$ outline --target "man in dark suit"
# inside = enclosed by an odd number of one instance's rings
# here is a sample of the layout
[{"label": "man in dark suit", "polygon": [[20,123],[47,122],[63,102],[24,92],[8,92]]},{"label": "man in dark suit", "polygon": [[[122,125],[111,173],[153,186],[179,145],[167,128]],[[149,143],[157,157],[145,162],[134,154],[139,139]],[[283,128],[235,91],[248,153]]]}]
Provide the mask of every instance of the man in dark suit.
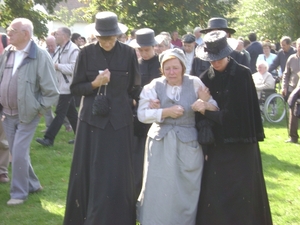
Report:
[{"label": "man in dark suit", "polygon": [[252,73],[252,74],[258,71],[256,69],[256,64],[257,58],[259,54],[263,54],[263,50],[262,46],[257,40],[257,38],[256,33],[250,33],[248,36],[249,39],[251,43],[247,48],[247,50],[249,53],[251,58],[250,61],[250,69]]}]

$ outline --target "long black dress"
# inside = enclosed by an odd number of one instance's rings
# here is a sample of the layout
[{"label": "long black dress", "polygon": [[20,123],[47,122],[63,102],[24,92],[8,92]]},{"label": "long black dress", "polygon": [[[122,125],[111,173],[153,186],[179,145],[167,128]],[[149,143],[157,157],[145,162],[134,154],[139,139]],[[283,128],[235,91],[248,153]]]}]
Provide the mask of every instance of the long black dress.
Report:
[{"label": "long black dress", "polygon": [[217,101],[220,111],[214,112],[205,111],[205,116],[215,122],[213,129],[216,141],[215,144],[208,147],[208,160],[204,162],[204,167],[201,190],[199,201],[196,225],[271,225],[272,221],[268,199],[266,190],[258,141],[264,140],[264,134],[260,114],[257,95],[249,68],[243,66],[237,63],[231,58],[225,70],[221,72],[216,71],[211,67],[206,71],[200,77],[204,84],[208,87],[213,98]]},{"label": "long black dress", "polygon": [[[112,50],[108,52],[104,51],[99,45],[99,43],[90,45],[82,49],[78,57],[75,69],[74,78],[71,87],[71,93],[84,96],[80,112],[75,143],[73,159],[70,175],[69,187],[67,197],[64,225],[134,225],[136,217],[135,212],[135,206],[136,202],[135,193],[132,160],[133,139],[132,112],[129,102],[129,98],[137,100],[140,90],[140,77],[138,73],[138,67],[136,55],[134,49],[118,42],[116,44]],[[110,81],[107,87],[106,95],[109,101],[110,111],[108,116],[94,116],[91,111],[94,98],[98,89],[93,90],[91,84],[97,75],[99,70],[105,70],[107,67],[111,73]]]}]

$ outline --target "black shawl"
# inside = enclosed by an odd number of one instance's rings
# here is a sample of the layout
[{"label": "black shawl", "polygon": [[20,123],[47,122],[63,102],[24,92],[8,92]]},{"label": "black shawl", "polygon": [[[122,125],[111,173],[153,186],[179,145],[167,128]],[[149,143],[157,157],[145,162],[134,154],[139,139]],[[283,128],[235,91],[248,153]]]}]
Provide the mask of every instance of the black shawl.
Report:
[{"label": "black shawl", "polygon": [[212,96],[217,102],[220,110],[215,112],[209,111],[204,112],[206,117],[216,122],[215,126],[213,128],[214,133],[217,143],[254,143],[258,141],[262,141],[264,138],[264,134],[258,100],[256,91],[249,68],[248,68],[237,63],[234,59],[230,58],[230,61],[223,72],[218,72],[211,67],[202,74],[200,78],[209,89]]}]

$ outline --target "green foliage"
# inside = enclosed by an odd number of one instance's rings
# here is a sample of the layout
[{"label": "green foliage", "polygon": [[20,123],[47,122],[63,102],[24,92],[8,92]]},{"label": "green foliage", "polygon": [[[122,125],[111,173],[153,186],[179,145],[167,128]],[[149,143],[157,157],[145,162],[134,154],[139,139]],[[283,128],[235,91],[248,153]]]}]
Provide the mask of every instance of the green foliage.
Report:
[{"label": "green foliage", "polygon": [[177,30],[181,33],[186,33],[188,30],[200,25],[206,28],[208,19],[214,16],[220,16],[224,17],[227,13],[233,11],[233,5],[237,4],[238,0],[226,0],[222,1],[218,0],[191,0],[187,1],[177,0],[166,0],[162,1],[148,0],[105,0],[107,1],[99,0],[92,0],[89,9],[89,13],[94,13],[90,18],[98,11],[110,11],[114,12],[118,15],[120,22],[125,24],[131,29],[138,29],[146,27],[154,29],[156,33],[163,31],[170,31]]},{"label": "green foliage", "polygon": [[67,7],[60,6],[58,11],[55,11],[55,15],[57,20],[60,21],[68,27],[71,27],[79,19],[79,15],[77,14],[76,10],[72,10],[72,15]]},{"label": "green foliage", "polygon": [[34,34],[39,38],[44,37],[48,34],[48,30],[46,26],[48,21],[53,20],[54,17],[46,14],[38,10],[34,9],[35,4],[43,4],[47,9],[50,13],[54,11],[54,8],[57,3],[64,0],[34,0],[36,1],[30,0],[26,1],[22,0],[4,0],[4,4],[0,6],[0,24],[3,28],[7,28],[13,19],[18,17],[22,17],[27,18],[33,22],[34,28]]},{"label": "green foliage", "polygon": [[299,0],[268,0],[264,1],[258,0],[240,0],[238,5],[235,6],[236,11],[229,16],[234,22],[230,25],[237,30],[236,36],[241,36],[246,37],[251,32],[256,32],[260,40],[264,40],[267,39],[278,42],[282,36],[287,35],[294,39],[298,39],[300,32],[300,26],[299,28],[300,18],[299,13],[300,7]]}]

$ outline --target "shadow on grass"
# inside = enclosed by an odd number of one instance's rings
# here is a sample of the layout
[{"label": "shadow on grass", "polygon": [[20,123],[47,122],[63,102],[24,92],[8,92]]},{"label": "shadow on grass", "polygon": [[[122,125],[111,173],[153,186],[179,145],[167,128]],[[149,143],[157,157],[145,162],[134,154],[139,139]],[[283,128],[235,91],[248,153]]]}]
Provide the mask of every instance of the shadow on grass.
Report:
[{"label": "shadow on grass", "polygon": [[[294,175],[295,176],[299,176],[298,175],[300,171],[300,166],[296,164],[283,160],[279,160],[276,156],[262,152],[261,151],[261,155],[263,160],[263,165],[264,175],[267,185],[267,187],[270,192],[277,193],[276,196],[277,200],[282,201],[286,201],[285,197],[281,195],[282,191],[286,188],[288,188],[290,184],[288,180],[290,179],[292,180]],[[283,175],[284,173],[289,174],[287,175]]]}]

